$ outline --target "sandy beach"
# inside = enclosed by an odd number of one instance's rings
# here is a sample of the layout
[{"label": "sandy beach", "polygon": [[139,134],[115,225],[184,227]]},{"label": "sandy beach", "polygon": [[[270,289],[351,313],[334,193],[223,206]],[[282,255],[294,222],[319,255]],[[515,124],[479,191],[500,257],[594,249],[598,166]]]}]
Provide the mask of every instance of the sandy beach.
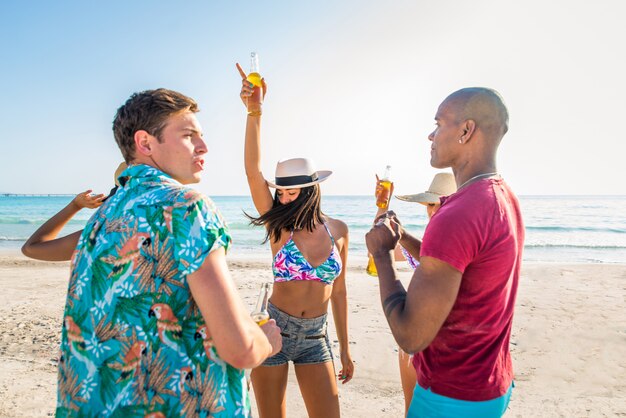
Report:
[{"label": "sandy beach", "polygon": [[[624,310],[626,295],[626,266],[602,264],[527,264],[523,267],[511,346],[516,374],[516,386],[506,417],[549,417],[626,416],[626,317]],[[53,416],[55,407],[57,351],[69,269],[68,263],[52,263],[32,261],[15,252],[0,253],[0,282],[3,288],[0,299],[0,417]],[[352,266],[347,275],[350,307],[349,327],[352,353],[355,363],[355,378],[339,388],[342,417],[402,417],[403,402],[397,366],[397,349],[380,308],[377,280],[366,275],[363,270],[364,260],[351,260]],[[234,258],[228,262],[244,302],[252,308],[260,282],[271,279],[269,261]],[[288,416],[296,418],[307,416],[292,372],[288,388]],[[409,269],[401,267],[402,279],[410,279]],[[338,352],[334,330],[331,326],[331,338]],[[257,411],[253,401],[253,415]]]}]

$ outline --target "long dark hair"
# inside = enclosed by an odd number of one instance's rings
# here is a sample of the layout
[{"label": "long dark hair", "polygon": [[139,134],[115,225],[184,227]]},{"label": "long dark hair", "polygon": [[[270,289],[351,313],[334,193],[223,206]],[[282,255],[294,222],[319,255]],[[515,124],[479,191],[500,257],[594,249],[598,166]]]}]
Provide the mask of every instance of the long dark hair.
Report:
[{"label": "long dark hair", "polygon": [[311,233],[316,224],[323,223],[324,215],[321,210],[321,198],[319,184],[301,188],[300,193],[295,200],[287,204],[281,204],[275,191],[272,209],[257,217],[251,216],[244,212],[245,216],[249,218],[251,225],[266,227],[266,234],[263,243],[266,243],[270,239],[274,242],[278,242],[283,230],[291,231],[306,228]]}]

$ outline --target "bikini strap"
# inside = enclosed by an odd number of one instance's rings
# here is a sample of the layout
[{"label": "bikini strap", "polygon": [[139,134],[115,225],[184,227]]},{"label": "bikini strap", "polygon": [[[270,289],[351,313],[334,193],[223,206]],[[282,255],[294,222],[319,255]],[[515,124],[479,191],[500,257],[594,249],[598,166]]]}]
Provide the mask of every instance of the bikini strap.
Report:
[{"label": "bikini strap", "polygon": [[323,225],[328,233],[331,239],[331,242],[334,247],[335,244],[334,238],[330,230],[324,221]]}]

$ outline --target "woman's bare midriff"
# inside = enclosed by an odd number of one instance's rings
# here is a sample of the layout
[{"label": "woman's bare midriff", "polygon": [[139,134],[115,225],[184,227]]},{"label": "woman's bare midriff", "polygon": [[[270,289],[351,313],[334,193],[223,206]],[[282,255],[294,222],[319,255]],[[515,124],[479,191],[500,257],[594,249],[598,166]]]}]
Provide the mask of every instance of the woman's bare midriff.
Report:
[{"label": "woman's bare midriff", "polygon": [[315,281],[291,281],[274,283],[270,302],[280,310],[294,317],[307,318],[313,318],[321,316],[327,312],[328,304],[332,291],[332,285],[329,285]]}]

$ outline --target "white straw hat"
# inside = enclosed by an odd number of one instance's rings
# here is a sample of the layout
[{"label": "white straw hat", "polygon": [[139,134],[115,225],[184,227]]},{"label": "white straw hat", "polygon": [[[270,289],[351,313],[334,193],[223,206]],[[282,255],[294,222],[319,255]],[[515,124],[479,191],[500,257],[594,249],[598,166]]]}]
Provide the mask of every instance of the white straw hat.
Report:
[{"label": "white straw hat", "polygon": [[440,197],[450,195],[456,192],[457,188],[454,176],[452,173],[437,173],[434,177],[427,191],[422,193],[416,194],[395,196],[400,200],[419,203],[426,205],[430,203],[440,203]]},{"label": "white straw hat", "polygon": [[315,170],[314,164],[310,159],[304,158],[294,158],[279,161],[276,167],[274,183],[266,179],[268,186],[279,189],[288,189],[305,187],[322,182],[328,178],[332,173],[332,171],[326,170]]}]

